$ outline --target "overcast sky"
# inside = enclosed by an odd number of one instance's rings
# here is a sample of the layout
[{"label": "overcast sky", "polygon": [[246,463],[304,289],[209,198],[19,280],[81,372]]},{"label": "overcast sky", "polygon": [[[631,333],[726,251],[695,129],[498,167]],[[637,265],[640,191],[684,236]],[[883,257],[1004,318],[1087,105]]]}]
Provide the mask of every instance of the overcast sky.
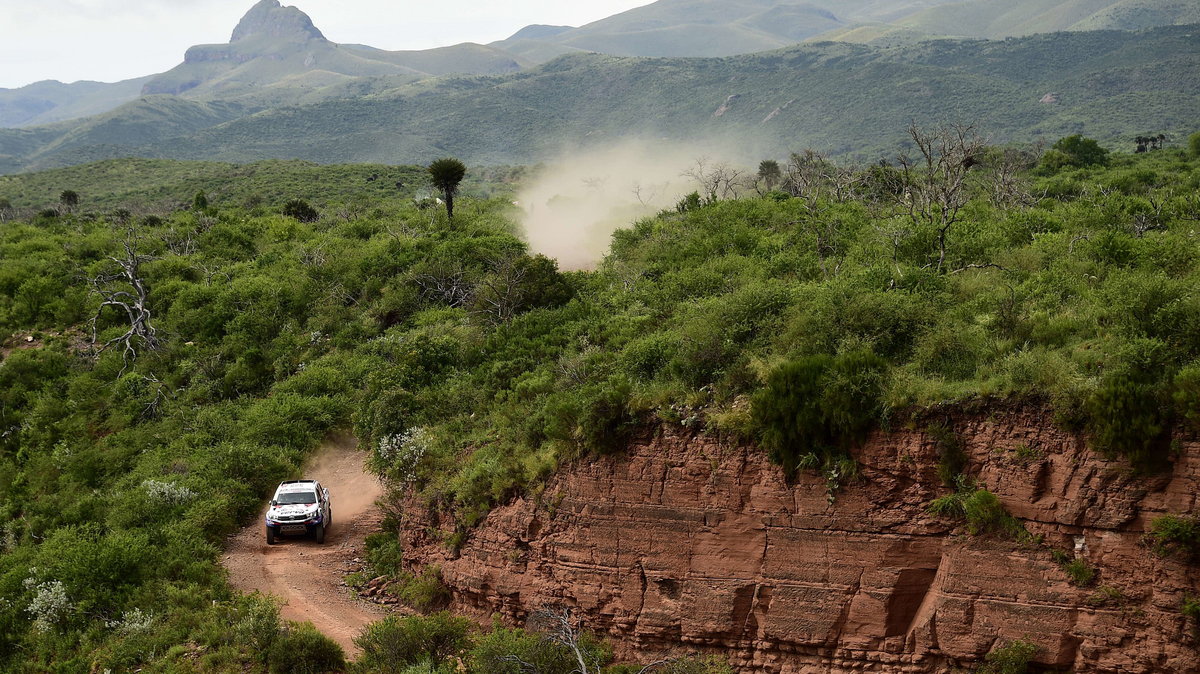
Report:
[{"label": "overcast sky", "polygon": [[[185,49],[194,44],[226,43],[235,24],[257,0],[0,0],[0,87],[11,88],[50,78],[62,81],[95,80],[109,82],[162,72],[181,63]],[[426,0],[280,0],[285,5],[294,5],[309,15],[317,27],[333,42],[366,44],[389,50],[432,48],[467,41],[485,43],[504,38],[529,23],[580,25],[647,3],[651,0],[534,0],[430,2]]]}]

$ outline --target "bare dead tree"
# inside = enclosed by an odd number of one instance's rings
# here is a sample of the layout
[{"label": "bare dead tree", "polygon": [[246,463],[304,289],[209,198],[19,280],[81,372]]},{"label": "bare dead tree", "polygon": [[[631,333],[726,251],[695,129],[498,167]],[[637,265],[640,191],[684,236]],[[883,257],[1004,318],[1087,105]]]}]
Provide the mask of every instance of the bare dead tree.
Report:
[{"label": "bare dead tree", "polygon": [[162,347],[154,327],[150,324],[151,312],[148,303],[149,289],[141,273],[141,265],[153,258],[138,254],[136,250],[136,240],[131,232],[122,242],[124,257],[109,257],[118,266],[116,271],[105,273],[90,279],[92,290],[101,297],[102,301],[91,321],[93,346],[98,342],[98,321],[108,307],[125,314],[129,326],[124,333],[105,342],[99,350],[98,354],[114,346],[121,346],[124,363],[122,374],[131,361],[137,357],[140,349],[155,351]]},{"label": "bare dead tree", "polygon": [[569,674],[598,674],[601,670],[601,663],[586,653],[582,643],[584,632],[581,619],[574,616],[572,610],[567,607],[543,607],[534,613],[528,621],[530,625],[544,632],[544,638],[548,641],[568,649],[574,657],[577,665]]},{"label": "bare dead tree", "polygon": [[1142,239],[1149,231],[1163,231],[1167,229],[1163,216],[1163,209],[1168,199],[1157,198],[1152,194],[1148,199],[1150,210],[1134,214],[1131,223],[1131,228],[1137,238]]},{"label": "bare dead tree", "polygon": [[518,258],[509,257],[493,260],[490,264],[490,273],[484,276],[474,288],[471,299],[476,313],[480,313],[497,322],[506,322],[512,319],[520,309],[525,296],[523,283],[528,273],[528,268],[524,265],[518,264]]},{"label": "bare dead tree", "polygon": [[1192,191],[1184,196],[1179,198],[1176,210],[1178,219],[1194,222],[1200,220],[1200,191]]},{"label": "bare dead tree", "polygon": [[695,165],[681,175],[692,179],[698,186],[703,196],[711,203],[721,199],[737,198],[741,191],[747,186],[746,171],[723,162],[711,164],[708,157],[701,157],[696,160]]},{"label": "bare dead tree", "polygon": [[201,262],[197,262],[194,267],[203,274],[206,286],[211,286],[214,280],[219,276],[223,277],[228,284],[232,279],[232,274],[216,265],[211,265]]},{"label": "bare dead tree", "polygon": [[669,183],[663,184],[658,184],[644,185],[639,181],[634,181],[631,186],[631,190],[635,197],[642,206],[647,207],[652,206],[669,186]]},{"label": "bare dead tree", "polygon": [[[828,277],[830,272],[827,266],[827,259],[837,255],[842,252],[838,236],[838,228],[839,222],[834,219],[824,219],[819,222],[812,223],[811,228],[816,237],[816,249],[823,276]],[[833,269],[833,274],[837,274],[840,269],[841,259],[839,258]]]},{"label": "bare dead tree", "polygon": [[424,298],[444,303],[452,307],[460,307],[466,305],[471,299],[473,290],[466,276],[466,272],[460,264],[454,263],[438,269],[419,274],[414,279]]},{"label": "bare dead tree", "polygon": [[188,256],[196,253],[198,249],[197,236],[198,233],[196,229],[178,229],[173,227],[159,234],[159,237],[168,251],[175,255],[182,256]]},{"label": "bare dead tree", "polygon": [[911,227],[902,224],[895,219],[890,220],[892,226],[885,226],[890,221],[884,220],[884,224],[879,224],[875,226],[876,230],[885,241],[889,244],[891,251],[891,258],[894,263],[899,261],[899,256],[901,248],[907,240],[911,238],[913,234]]},{"label": "bare dead tree", "polygon": [[998,148],[991,153],[984,166],[983,176],[984,186],[993,205],[999,208],[1030,207],[1037,203],[1041,197],[1034,195],[1028,177],[1028,170],[1037,165],[1038,158],[1041,154],[1040,147],[1032,152],[1016,148]]},{"label": "bare dead tree", "polygon": [[917,151],[915,158],[903,153],[898,157],[904,188],[897,200],[915,227],[932,227],[936,233],[937,257],[935,268],[939,273],[944,271],[948,234],[960,218],[962,209],[969,199],[966,177],[969,170],[978,162],[978,158],[985,145],[972,126],[954,125],[930,131],[923,130],[913,122],[908,131]]},{"label": "bare dead tree", "polygon": [[175,396],[175,392],[167,383],[162,381],[154,374],[140,376],[142,380],[153,392],[151,400],[147,402],[143,409],[143,416],[149,418],[157,416],[161,406]]},{"label": "bare dead tree", "polygon": [[840,166],[831,161],[823,154],[810,148],[798,153],[792,152],[785,167],[783,178],[783,186],[792,196],[804,199],[810,208],[815,207],[822,198],[830,198],[840,203],[847,201],[855,195],[855,188],[860,178],[852,168]]}]

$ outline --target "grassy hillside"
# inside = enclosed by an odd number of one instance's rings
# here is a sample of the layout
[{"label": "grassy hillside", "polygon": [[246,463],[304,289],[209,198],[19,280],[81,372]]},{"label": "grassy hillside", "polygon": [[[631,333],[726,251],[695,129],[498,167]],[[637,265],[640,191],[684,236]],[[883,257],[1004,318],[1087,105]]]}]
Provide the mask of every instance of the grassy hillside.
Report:
[{"label": "grassy hillside", "polygon": [[972,0],[967,2],[954,2],[906,15],[890,22],[868,24],[866,28],[856,25],[822,34],[819,38],[857,42],[876,42],[936,36],[969,37],[995,39],[1061,31],[1120,30],[1138,30],[1162,26],[1193,24],[1200,22],[1200,6],[1185,0],[1021,0],[1002,2],[987,0]]},{"label": "grassy hillside", "polygon": [[833,13],[810,4],[754,0],[719,1],[711,0],[661,0],[655,3],[615,15],[552,37],[553,41],[571,47],[613,55],[638,56],[723,56],[775,49],[832,29],[843,24]]},{"label": "grassy hillside", "polygon": [[[566,47],[614,55],[663,57],[684,56],[700,57],[736,55],[779,48],[865,21],[892,21],[934,5],[943,4],[951,0],[725,0],[661,0],[575,28],[550,32],[519,32],[509,39],[494,45],[541,60],[561,54]],[[544,45],[534,50],[533,44]]]},{"label": "grassy hillside", "polygon": [[[1178,140],[1194,126],[1200,103],[1200,55],[1193,28],[1176,27],[1138,33],[1108,32],[1063,33],[1002,41],[934,41],[883,48],[837,43],[806,45],[768,53],[717,59],[642,59],[583,54],[568,55],[532,70],[499,78],[454,78],[405,84],[362,98],[275,109],[169,136],[165,126],[155,139],[137,136],[130,119],[130,135],[114,135],[111,124],[52,130],[0,131],[0,156],[8,155],[7,166],[33,168],[75,163],[87,151],[93,159],[122,154],[242,162],[273,158],[298,158],[318,162],[423,163],[438,155],[455,154],[474,163],[518,163],[538,161],[567,149],[606,144],[633,136],[694,145],[735,145],[751,157],[811,146],[836,154],[875,158],[893,153],[909,120],[976,123],[999,141],[1036,141],[1082,131],[1114,147],[1125,147],[1134,135],[1154,131]],[[1038,102],[1049,92],[1059,95],[1057,104]],[[375,82],[376,91],[391,84]]]},{"label": "grassy hillside", "polygon": [[0,128],[40,125],[103,113],[138,97],[147,78],[138,78],[110,84],[84,81],[67,84],[55,81],[45,81],[14,89],[0,89]]},{"label": "grassy hillside", "polygon": [[[497,502],[537,487],[559,464],[590,453],[620,451],[626,434],[646,425],[674,424],[757,442],[789,470],[824,470],[834,492],[853,478],[853,446],[862,433],[880,423],[914,423],[927,408],[982,400],[1054,408],[1058,421],[1137,471],[1155,471],[1172,461],[1169,430],[1200,421],[1200,254],[1194,240],[1200,157],[1175,150],[1107,157],[1082,139],[1070,139],[1039,160],[994,149],[975,152],[959,219],[947,225],[943,261],[938,263],[939,222],[908,211],[925,182],[888,167],[832,167],[803,156],[784,163],[779,189],[722,201],[695,195],[618,233],[597,271],[565,273],[525,250],[509,198],[462,200],[455,221],[369,186],[366,209],[342,213],[324,200],[344,197],[315,182],[377,169],[345,167],[321,174],[294,162],[260,165],[254,185],[287,184],[324,213],[311,223],[222,201],[130,222],[84,210],[5,222],[0,233],[0,504],[0,668],[22,671],[261,671],[324,647],[321,638],[295,626],[285,632],[268,600],[231,594],[217,561],[224,536],[255,513],[276,480],[295,475],[306,453],[330,430],[351,428],[371,450],[373,469],[399,483],[411,483],[460,527],[451,547]],[[135,338],[136,357],[91,348],[88,323],[100,301],[87,281],[113,271],[111,256],[127,255],[136,252],[158,348]],[[540,640],[503,630],[468,636],[464,624],[453,648],[475,673]],[[186,166],[126,164],[126,195],[156,195],[166,188],[156,175]],[[381,535],[365,553],[372,572],[383,573],[404,554]],[[128,327],[116,311],[99,317],[99,340],[118,338]],[[219,167],[196,165],[213,194],[221,190]],[[378,639],[395,641],[410,628],[389,624]],[[414,581],[437,594],[436,569]],[[81,173],[21,178],[33,185]]]},{"label": "grassy hillside", "polygon": [[[306,198],[331,207],[364,208],[378,201],[405,199],[430,193],[424,167],[369,164],[331,165],[292,160],[272,160],[241,165],[207,162],[133,158],[109,160],[42,172],[0,176],[0,199],[6,199],[14,209],[30,212],[58,206],[61,191],[70,189],[79,195],[79,211],[109,211],[122,208],[148,212],[170,211],[191,204],[196,193],[203,190],[211,204],[233,207],[273,207],[295,198]],[[525,171],[519,168],[494,168],[474,172],[462,185],[465,192],[478,198],[506,188]]]}]

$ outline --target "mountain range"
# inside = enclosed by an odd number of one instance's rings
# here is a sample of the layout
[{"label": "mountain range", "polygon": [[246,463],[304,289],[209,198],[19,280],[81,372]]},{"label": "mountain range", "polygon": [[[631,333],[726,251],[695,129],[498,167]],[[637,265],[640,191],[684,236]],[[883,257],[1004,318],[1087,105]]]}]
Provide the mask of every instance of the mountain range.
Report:
[{"label": "mountain range", "polygon": [[976,120],[999,138],[1019,140],[1081,130],[1111,141],[1142,131],[1183,132],[1197,121],[1197,32],[1187,24],[1200,21],[1200,3],[1177,0],[807,0],[662,0],[579,27],[534,25],[489,46],[467,43],[424,51],[390,51],[330,42],[301,10],[262,0],[240,20],[227,44],[193,46],[171,71],[114,84],[44,82],[0,93],[0,144],[0,172],[16,172],[128,155],[238,161],[294,157],[325,161],[419,161],[431,153],[452,152],[472,161],[535,161],[567,141],[578,144],[630,133],[656,138],[738,138],[740,146],[817,145],[834,152],[867,153],[886,147],[909,119]]}]

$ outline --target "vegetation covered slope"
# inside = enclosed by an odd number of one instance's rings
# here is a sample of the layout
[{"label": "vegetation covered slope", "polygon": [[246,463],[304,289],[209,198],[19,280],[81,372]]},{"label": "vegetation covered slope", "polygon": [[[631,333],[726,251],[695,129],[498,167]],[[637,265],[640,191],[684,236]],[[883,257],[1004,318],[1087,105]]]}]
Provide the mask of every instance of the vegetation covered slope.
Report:
[{"label": "vegetation covered slope", "polygon": [[[1034,172],[1010,170],[1023,158],[998,150],[973,153],[960,216],[948,226],[909,208],[928,176],[885,167],[841,168],[799,154],[738,200],[699,195],[617,234],[598,271],[561,274],[552,261],[526,253],[509,199],[463,199],[452,222],[405,199],[344,200],[328,185],[309,193],[335,195],[299,219],[214,200],[146,219],[90,212],[85,205],[0,225],[0,333],[7,334],[0,371],[0,666],[16,669],[208,671],[261,667],[311,634],[296,628],[282,637],[269,604],[230,595],[216,564],[222,537],[255,512],[275,481],[295,473],[307,451],[332,429],[351,427],[372,450],[375,469],[397,482],[411,484],[459,521],[461,538],[490,506],[518,490],[534,490],[560,463],[590,452],[619,451],[628,432],[658,419],[757,440],[790,469],[844,467],[857,434],[931,405],[987,398],[1054,407],[1060,420],[1143,471],[1171,461],[1168,432],[1200,415],[1200,281],[1194,223],[1199,218],[1200,158],[1171,150],[1107,158],[1094,143],[1076,137],[1057,144]],[[146,330],[98,354],[88,333],[102,296],[131,300],[139,288],[121,281],[122,261],[145,290]],[[99,314],[98,343],[121,338],[131,327],[125,312]],[[275,164],[279,182],[302,187],[289,164]]]},{"label": "vegetation covered slope", "polygon": [[1184,0],[1024,0],[962,2],[953,0],[849,0],[739,0],[735,2],[715,2],[711,0],[661,0],[575,28],[547,31],[523,31],[492,46],[520,53],[538,62],[575,49],[625,56],[727,56],[779,48],[809,39],[861,42],[875,40],[911,40],[937,36],[1000,38],[1070,30],[1132,30],[1200,22],[1200,7]]},{"label": "vegetation covered slope", "polygon": [[44,81],[13,89],[0,89],[0,128],[18,127],[49,124],[54,122],[98,114],[108,111],[140,96],[146,77],[113,83],[84,81],[67,84],[55,81]]},{"label": "vegetation covered slope", "polygon": [[[1114,146],[1130,143],[1130,129],[1181,138],[1190,128],[1200,104],[1200,56],[1193,28],[1179,26],[1140,33],[1100,32],[1045,35],[1006,41],[934,41],[892,48],[830,43],[795,47],[775,52],[718,59],[648,59],[576,54],[506,77],[453,78],[401,86],[373,96],[271,110],[172,137],[141,142],[88,122],[75,132],[65,128],[0,131],[0,169],[7,172],[126,155],[244,162],[270,158],[299,158],[312,161],[400,163],[449,153],[482,163],[527,163],[558,155],[565,149],[609,144],[632,135],[700,146],[731,144],[746,151],[748,161],[775,148],[811,145],[832,153],[872,158],[892,154],[910,119],[973,122],[988,130],[994,140],[1048,140],[1080,131]],[[1041,102],[1047,94],[1057,94],[1056,102]]]},{"label": "vegetation covered slope", "polygon": [[[116,159],[48,171],[0,177],[0,198],[6,199],[14,210],[30,213],[57,202],[65,184],[79,194],[81,207],[92,211],[131,208],[139,213],[170,212],[192,203],[197,192],[203,191],[212,202],[251,208],[268,204],[278,204],[301,196],[324,203],[366,202],[373,199],[387,201],[402,196],[411,196],[426,183],[425,171],[421,167],[360,164],[350,165],[322,165],[301,161],[267,161],[241,165],[221,163],[150,159]],[[486,188],[475,178],[470,184],[477,194]],[[505,171],[494,169],[484,175],[495,178]]]},{"label": "vegetation covered slope", "polygon": [[995,38],[1072,30],[1135,30],[1158,26],[1189,24],[1200,21],[1200,8],[1196,4],[1179,0],[1108,0],[1099,3],[1085,0],[1022,0],[1018,2],[989,2],[985,0],[966,2],[936,7],[900,21],[899,26],[931,34]]}]

